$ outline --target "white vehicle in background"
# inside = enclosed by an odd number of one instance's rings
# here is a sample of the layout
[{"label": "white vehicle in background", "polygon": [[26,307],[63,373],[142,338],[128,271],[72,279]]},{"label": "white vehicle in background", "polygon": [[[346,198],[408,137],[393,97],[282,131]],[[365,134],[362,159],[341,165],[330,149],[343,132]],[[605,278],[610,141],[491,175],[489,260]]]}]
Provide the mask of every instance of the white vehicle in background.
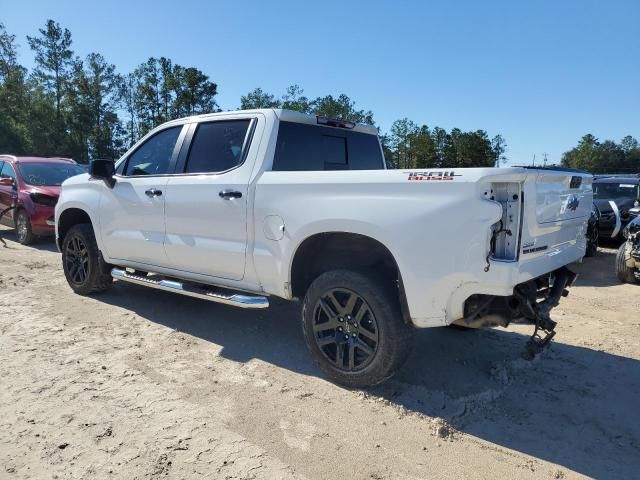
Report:
[{"label": "white vehicle in background", "polygon": [[93,161],[89,173],[65,181],[56,210],[57,245],[62,253],[64,272],[72,290],[84,295],[107,289],[114,279],[245,308],[267,308],[270,296],[302,300],[303,331],[309,350],[321,369],[334,381],[353,387],[372,385],[387,379],[402,365],[411,350],[413,329],[459,324],[471,327],[527,323],[548,334],[532,344],[537,349],[552,337],[555,324],[548,316],[575,276],[566,266],[581,259],[585,251],[585,231],[592,204],[591,176],[584,173],[545,169],[509,168],[386,170],[376,128],[282,110],[267,109],[202,115],[169,122],[148,133],[117,162]]}]

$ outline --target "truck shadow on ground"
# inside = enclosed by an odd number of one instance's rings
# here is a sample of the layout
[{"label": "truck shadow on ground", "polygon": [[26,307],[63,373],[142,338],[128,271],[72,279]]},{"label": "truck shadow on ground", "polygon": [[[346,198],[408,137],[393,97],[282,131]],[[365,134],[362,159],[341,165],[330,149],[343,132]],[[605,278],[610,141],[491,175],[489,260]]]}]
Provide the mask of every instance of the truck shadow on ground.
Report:
[{"label": "truck shadow on ground", "polygon": [[[602,478],[633,478],[640,467],[640,362],[589,348],[562,344],[562,325],[557,339],[549,350],[532,362],[521,360],[521,354],[528,336],[501,329],[466,331],[444,328],[417,330],[414,353],[399,374],[384,385],[368,390],[369,394],[388,400],[407,414],[419,413],[445,420],[450,430],[444,429],[442,441],[454,441],[465,435],[491,442],[500,449],[510,449],[557,464],[591,477]],[[277,300],[267,310],[247,311],[139,287],[116,283],[113,289],[96,298],[133,311],[144,318],[224,347],[220,355],[237,363],[257,359],[304,375],[321,376],[306,350],[299,323],[301,305]]]},{"label": "truck shadow on ground", "polygon": [[58,252],[55,242],[54,237],[42,237],[37,239],[34,243],[27,246],[22,246],[18,243],[15,232],[14,230],[4,226],[0,226],[0,248],[6,248],[10,249],[21,248],[34,248],[38,250],[52,252]]},{"label": "truck shadow on ground", "polygon": [[615,265],[617,248],[608,247],[604,248],[600,247],[593,257],[584,258],[581,264],[575,264],[572,268],[578,273],[578,277],[575,283],[576,286],[605,287],[620,285],[621,283],[616,276]]}]

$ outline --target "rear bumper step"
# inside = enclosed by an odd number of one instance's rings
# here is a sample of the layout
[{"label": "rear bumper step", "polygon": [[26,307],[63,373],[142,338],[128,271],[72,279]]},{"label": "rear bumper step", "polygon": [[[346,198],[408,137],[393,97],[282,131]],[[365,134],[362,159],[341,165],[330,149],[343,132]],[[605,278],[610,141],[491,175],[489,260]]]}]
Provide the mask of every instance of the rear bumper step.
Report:
[{"label": "rear bumper step", "polygon": [[230,305],[242,308],[257,309],[266,308],[270,305],[267,297],[235,292],[214,287],[195,284],[185,284],[176,280],[163,278],[161,277],[137,275],[118,268],[113,268],[111,272],[111,276],[116,279],[161,290],[167,291],[214,302]]}]

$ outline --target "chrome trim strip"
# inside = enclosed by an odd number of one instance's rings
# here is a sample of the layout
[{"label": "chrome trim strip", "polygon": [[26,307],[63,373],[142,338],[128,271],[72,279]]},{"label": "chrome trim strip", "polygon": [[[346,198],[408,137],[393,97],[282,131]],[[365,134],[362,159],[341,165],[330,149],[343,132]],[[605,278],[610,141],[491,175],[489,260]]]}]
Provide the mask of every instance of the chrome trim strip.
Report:
[{"label": "chrome trim strip", "polygon": [[223,293],[203,288],[201,292],[189,287],[178,281],[165,279],[159,280],[140,276],[129,273],[125,270],[114,268],[111,271],[111,276],[116,279],[136,284],[176,293],[192,297],[242,308],[249,308],[253,309],[262,308],[267,308],[269,304],[268,298],[263,296],[256,296],[238,293]]},{"label": "chrome trim strip", "polygon": [[611,235],[611,238],[615,238],[618,234],[621,228],[621,219],[619,210],[615,202],[611,200],[610,199],[609,203],[612,208],[614,212],[616,221],[614,229]]}]

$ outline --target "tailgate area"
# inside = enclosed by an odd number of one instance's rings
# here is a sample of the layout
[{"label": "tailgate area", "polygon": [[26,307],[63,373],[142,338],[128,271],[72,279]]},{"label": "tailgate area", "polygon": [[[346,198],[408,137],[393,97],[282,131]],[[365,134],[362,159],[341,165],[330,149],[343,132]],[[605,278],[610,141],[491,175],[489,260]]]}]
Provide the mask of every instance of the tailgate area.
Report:
[{"label": "tailgate area", "polygon": [[491,252],[491,260],[495,262],[517,262],[523,278],[544,274],[581,259],[584,255],[586,243],[586,223],[592,207],[592,177],[588,173],[528,168],[524,182],[492,182],[491,187],[491,199],[500,203],[503,210],[502,219],[493,226]]},{"label": "tailgate area", "polygon": [[539,171],[535,180],[536,190],[536,221],[541,224],[554,223],[561,223],[568,220],[587,217],[592,209],[592,201],[591,178],[584,175],[553,171]]}]

